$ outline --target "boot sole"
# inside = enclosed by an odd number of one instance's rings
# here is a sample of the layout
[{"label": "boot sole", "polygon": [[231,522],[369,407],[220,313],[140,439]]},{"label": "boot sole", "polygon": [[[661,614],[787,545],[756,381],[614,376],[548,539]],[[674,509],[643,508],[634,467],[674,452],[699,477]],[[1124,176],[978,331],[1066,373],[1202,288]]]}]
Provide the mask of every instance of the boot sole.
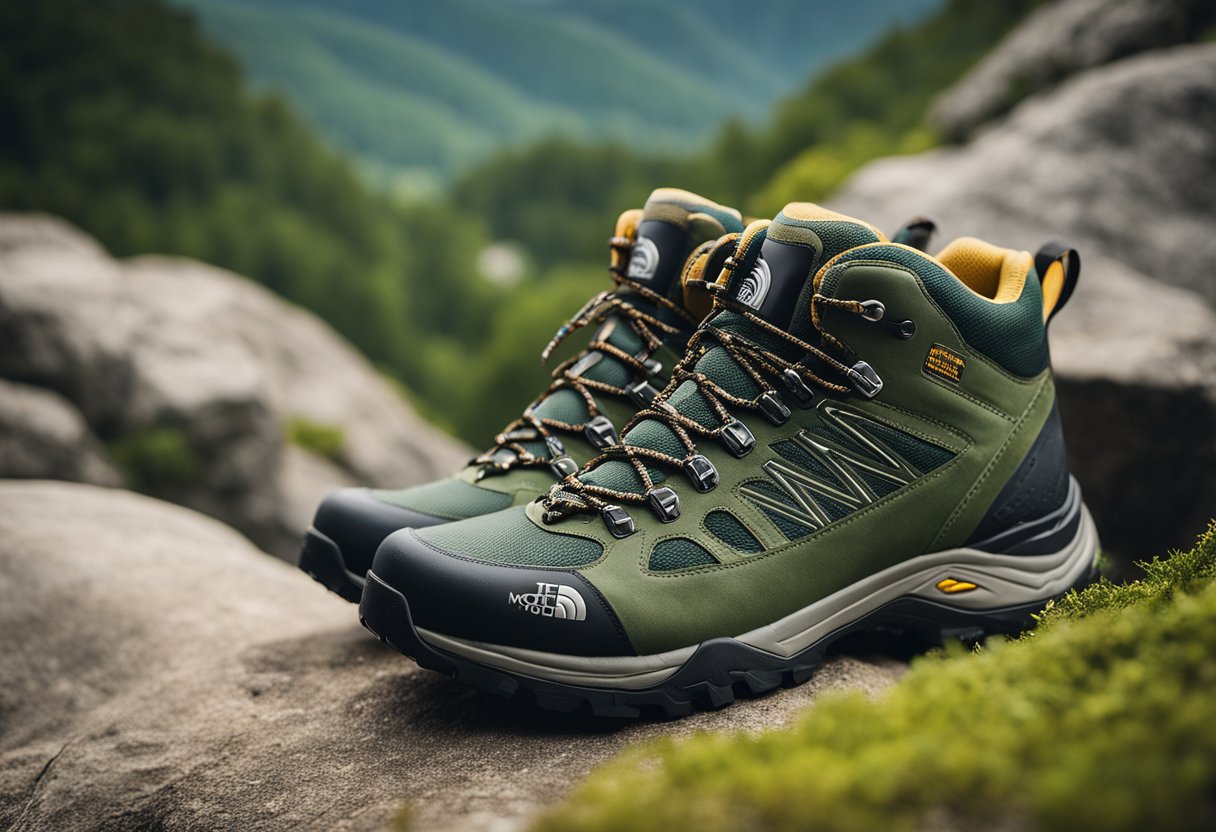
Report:
[{"label": "boot sole", "polygon": [[325,587],[345,600],[352,603],[359,603],[365,586],[365,579],[347,569],[340,547],[331,539],[314,528],[310,528],[305,535],[298,561],[299,568]]},{"label": "boot sole", "polygon": [[[1014,635],[1033,625],[1033,616],[1070,589],[1083,587],[1096,578],[1097,537],[1088,514],[1083,511],[1076,538],[1042,571],[1027,570],[1026,576],[1049,576],[1055,590],[1031,601],[985,609],[968,608],[965,592],[953,596],[942,591],[942,601],[923,596],[924,591],[892,598],[822,634],[811,627],[812,642],[783,657],[735,638],[718,638],[663,656],[676,656],[681,663],[656,683],[633,688],[632,684],[647,673],[620,673],[620,679],[635,679],[622,687],[572,683],[538,675],[560,673],[560,669],[535,665],[536,673],[519,672],[524,659],[548,655],[459,641],[415,627],[405,595],[370,571],[360,605],[360,622],[379,639],[423,666],[493,695],[530,700],[542,708],[565,712],[585,712],[604,717],[680,717],[699,709],[717,709],[732,703],[738,696],[753,696],[806,682],[823,662],[831,645],[849,634],[875,629],[900,631],[932,644],[951,638],[977,639],[989,635]],[[933,564],[934,574],[971,575],[975,564]],[[598,660],[602,668],[623,662],[638,666],[659,656]],[[1046,562],[1035,556],[1014,556],[1031,565]],[[469,658],[470,651],[488,658],[489,662]],[[988,570],[986,580],[992,581],[999,570]],[[551,656],[554,665],[565,657]]]}]

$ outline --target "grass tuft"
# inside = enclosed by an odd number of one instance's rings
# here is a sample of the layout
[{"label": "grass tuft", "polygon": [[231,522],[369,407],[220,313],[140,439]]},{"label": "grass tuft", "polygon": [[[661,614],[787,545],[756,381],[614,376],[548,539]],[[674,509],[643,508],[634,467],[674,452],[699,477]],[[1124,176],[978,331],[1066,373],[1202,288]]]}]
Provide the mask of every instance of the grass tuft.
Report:
[{"label": "grass tuft", "polygon": [[319,456],[336,461],[341,457],[345,443],[345,436],[341,427],[336,425],[314,422],[305,418],[296,416],[289,419],[286,428],[287,439],[292,444]]},{"label": "grass tuft", "polygon": [[155,427],[137,431],[114,440],[109,445],[110,456],[125,473],[132,487],[144,493],[158,493],[166,489],[188,485],[199,477],[203,467],[184,430],[172,427]]}]

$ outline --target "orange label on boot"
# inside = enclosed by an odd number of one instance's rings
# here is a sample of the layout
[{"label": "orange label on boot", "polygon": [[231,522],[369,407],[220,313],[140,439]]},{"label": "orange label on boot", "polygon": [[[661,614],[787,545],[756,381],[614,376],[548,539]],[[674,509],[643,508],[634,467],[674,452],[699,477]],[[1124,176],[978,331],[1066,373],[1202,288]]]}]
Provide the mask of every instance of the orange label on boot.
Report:
[{"label": "orange label on boot", "polygon": [[935,344],[930,348],[923,367],[926,372],[955,383],[959,383],[965,366],[965,359],[961,356],[942,346]]}]

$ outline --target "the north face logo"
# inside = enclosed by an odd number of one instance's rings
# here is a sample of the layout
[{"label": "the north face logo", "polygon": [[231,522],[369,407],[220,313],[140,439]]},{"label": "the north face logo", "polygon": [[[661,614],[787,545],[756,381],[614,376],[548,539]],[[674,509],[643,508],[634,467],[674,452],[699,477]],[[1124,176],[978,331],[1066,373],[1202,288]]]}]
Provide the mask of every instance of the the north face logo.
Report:
[{"label": "the north face logo", "polygon": [[659,264],[660,256],[656,244],[647,237],[638,237],[635,241],[627,272],[629,278],[643,282],[649,281],[654,275]]},{"label": "the north face logo", "polygon": [[755,266],[742,282],[737,294],[738,302],[759,311],[764,303],[771,285],[771,270],[764,259],[758,258]]},{"label": "the north face logo", "polygon": [[586,619],[586,603],[578,591],[566,585],[538,582],[536,591],[531,593],[509,593],[509,603],[517,605],[523,610],[531,614],[554,618],[580,621]]}]

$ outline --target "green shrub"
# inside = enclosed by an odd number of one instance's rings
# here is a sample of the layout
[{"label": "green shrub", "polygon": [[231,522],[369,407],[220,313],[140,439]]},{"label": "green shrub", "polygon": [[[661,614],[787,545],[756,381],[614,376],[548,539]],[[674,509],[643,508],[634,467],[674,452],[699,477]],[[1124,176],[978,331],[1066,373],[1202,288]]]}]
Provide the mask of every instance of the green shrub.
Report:
[{"label": "green shrub", "polygon": [[289,419],[286,428],[286,435],[289,443],[319,456],[337,461],[343,451],[345,440],[344,432],[340,426],[312,421],[302,417],[295,416]]},{"label": "green shrub", "polygon": [[854,692],[825,696],[794,729],[753,735],[700,735],[683,742],[662,741],[627,753],[595,773],[566,803],[539,820],[538,830],[794,830],[908,830],[929,828],[1115,830],[1215,828],[1216,808],[1216,622],[1216,522],[1190,552],[1145,564],[1146,578],[1123,586],[1104,581],[1053,604],[1040,618],[1039,630],[1012,641],[991,641],[972,655],[958,647],[918,660],[904,679],[876,701]]},{"label": "green shrub", "polygon": [[178,428],[156,427],[138,431],[116,439],[109,444],[110,456],[126,474],[131,485],[139,491],[155,494],[166,489],[189,484],[201,474],[202,465],[185,432]]}]

